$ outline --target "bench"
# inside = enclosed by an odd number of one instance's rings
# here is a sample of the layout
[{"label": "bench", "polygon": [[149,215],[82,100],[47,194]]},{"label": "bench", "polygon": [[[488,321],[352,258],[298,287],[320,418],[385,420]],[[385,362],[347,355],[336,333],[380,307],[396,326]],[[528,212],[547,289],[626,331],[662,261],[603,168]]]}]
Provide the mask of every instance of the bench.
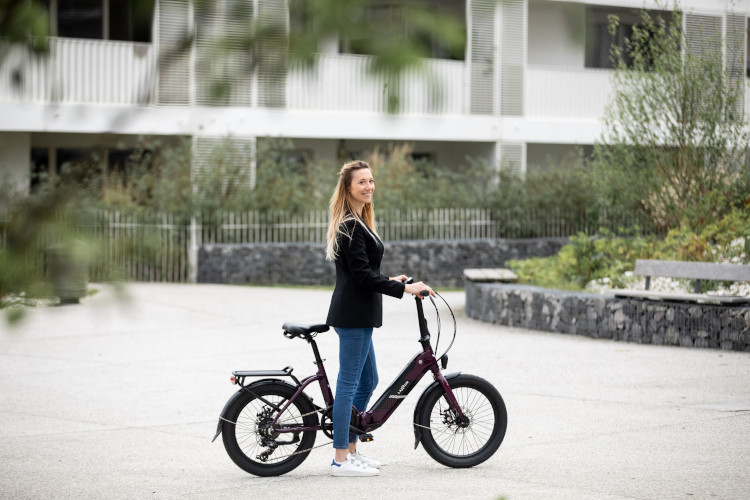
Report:
[{"label": "bench", "polygon": [[[726,264],[699,262],[648,260],[638,259],[633,274],[646,277],[645,290],[613,290],[615,297],[632,297],[656,300],[673,300],[677,301],[722,304],[742,304],[750,302],[750,297],[709,295],[701,293],[701,280],[728,281],[750,281],[750,265]],[[695,280],[695,287],[693,293],[669,293],[649,291],[651,276]]]},{"label": "bench", "polygon": [[470,281],[496,283],[516,283],[518,280],[518,276],[509,269],[503,268],[468,268],[463,271],[464,277]]}]

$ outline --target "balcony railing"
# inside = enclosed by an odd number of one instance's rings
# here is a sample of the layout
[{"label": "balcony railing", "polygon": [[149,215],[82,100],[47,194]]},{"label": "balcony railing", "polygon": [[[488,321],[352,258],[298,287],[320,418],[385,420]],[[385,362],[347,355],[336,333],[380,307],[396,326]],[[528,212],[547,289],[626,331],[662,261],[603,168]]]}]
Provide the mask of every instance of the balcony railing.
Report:
[{"label": "balcony railing", "polygon": [[598,119],[602,117],[612,91],[611,78],[612,74],[610,70],[538,66],[529,65],[526,71],[527,86],[526,99],[526,116],[531,117],[577,119]]},{"label": "balcony railing", "polygon": [[5,55],[0,61],[0,101],[19,102],[89,103],[123,105],[147,105],[152,99],[155,77],[155,52],[151,44],[64,38],[49,38],[49,54],[45,57],[30,57],[26,49],[20,46],[0,45],[0,53]]},{"label": "balcony railing", "polygon": [[[393,85],[386,77],[369,73],[369,67],[373,58],[366,56],[330,54],[319,54],[316,60],[316,65],[308,69],[297,67],[291,68],[287,77],[286,96],[287,107],[291,109],[309,109],[345,111],[385,112],[388,108],[388,86]],[[431,59],[426,61],[422,70],[410,70],[395,84],[399,85],[400,103],[399,112],[406,114],[465,114],[464,82],[465,62]]]},{"label": "balcony railing", "polygon": [[[63,38],[50,38],[50,55],[38,58],[30,57],[24,47],[0,45],[0,102],[42,102],[129,105],[153,104],[156,79],[156,52],[151,44]],[[287,109],[380,112],[388,111],[388,85],[399,85],[400,112],[406,114],[467,114],[468,88],[466,84],[466,66],[465,62],[433,59],[425,60],[422,71],[415,70],[407,71],[397,83],[389,82],[386,77],[372,74],[369,70],[372,59],[366,56],[338,54],[320,54],[313,68],[291,67],[286,77],[286,105]],[[526,96],[525,115],[531,118],[600,119],[611,92],[611,71],[603,70],[532,66],[526,67]]]}]

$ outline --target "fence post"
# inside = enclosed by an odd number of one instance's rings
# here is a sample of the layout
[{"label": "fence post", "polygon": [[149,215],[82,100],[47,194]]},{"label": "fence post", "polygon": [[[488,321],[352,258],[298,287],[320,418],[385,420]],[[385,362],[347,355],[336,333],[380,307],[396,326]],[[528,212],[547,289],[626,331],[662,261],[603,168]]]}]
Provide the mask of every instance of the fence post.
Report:
[{"label": "fence post", "polygon": [[197,222],[195,216],[191,216],[188,249],[188,283],[197,283],[198,265],[198,250],[199,246],[197,230]]}]

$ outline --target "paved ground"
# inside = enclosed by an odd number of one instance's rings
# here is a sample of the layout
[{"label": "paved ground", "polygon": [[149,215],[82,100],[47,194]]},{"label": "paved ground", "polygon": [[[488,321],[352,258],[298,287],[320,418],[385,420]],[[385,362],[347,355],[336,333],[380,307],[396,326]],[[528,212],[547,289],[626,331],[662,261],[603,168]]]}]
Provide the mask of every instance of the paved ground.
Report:
[{"label": "paved ground", "polygon": [[[0,498],[211,498],[307,499],[343,497],[345,487],[357,498],[601,499],[750,498],[750,354],[618,343],[486,325],[463,317],[463,293],[445,294],[458,311],[459,334],[448,369],[477,374],[493,382],[504,396],[510,417],[506,440],[493,458],[472,470],[452,470],[436,464],[421,448],[414,450],[410,416],[421,389],[416,390],[364,451],[387,462],[380,477],[364,479],[331,478],[325,474],[333,452],[328,446],[314,450],[303,466],[281,478],[258,478],[244,473],[229,460],[220,441],[211,444],[219,411],[235,389],[228,381],[232,369],[282,368],[290,363],[300,375],[313,372],[312,357],[303,341],[283,339],[279,325],[286,320],[317,322],[324,319],[330,291],[203,285],[129,285],[127,300],[118,300],[106,286],[79,305],[34,309],[16,329],[0,323]],[[417,349],[412,300],[385,299],[386,325],[375,334],[383,389]],[[321,334],[319,343],[330,374],[336,374],[336,334]]]}]

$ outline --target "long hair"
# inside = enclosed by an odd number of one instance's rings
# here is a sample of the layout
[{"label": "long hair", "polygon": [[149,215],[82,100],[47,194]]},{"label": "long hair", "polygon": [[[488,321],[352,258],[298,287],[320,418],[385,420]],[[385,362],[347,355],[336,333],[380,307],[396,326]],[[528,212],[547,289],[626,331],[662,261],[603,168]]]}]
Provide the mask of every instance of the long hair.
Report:
[{"label": "long hair", "polygon": [[[338,241],[339,234],[351,238],[353,235],[345,233],[345,227],[343,223],[356,218],[356,212],[351,203],[349,192],[354,171],[371,168],[368,163],[359,160],[346,163],[341,169],[336,187],[330,200],[329,209],[329,224],[327,234],[326,258],[332,261],[336,259],[339,250]],[[360,217],[379,238],[372,202],[365,204]]]}]

